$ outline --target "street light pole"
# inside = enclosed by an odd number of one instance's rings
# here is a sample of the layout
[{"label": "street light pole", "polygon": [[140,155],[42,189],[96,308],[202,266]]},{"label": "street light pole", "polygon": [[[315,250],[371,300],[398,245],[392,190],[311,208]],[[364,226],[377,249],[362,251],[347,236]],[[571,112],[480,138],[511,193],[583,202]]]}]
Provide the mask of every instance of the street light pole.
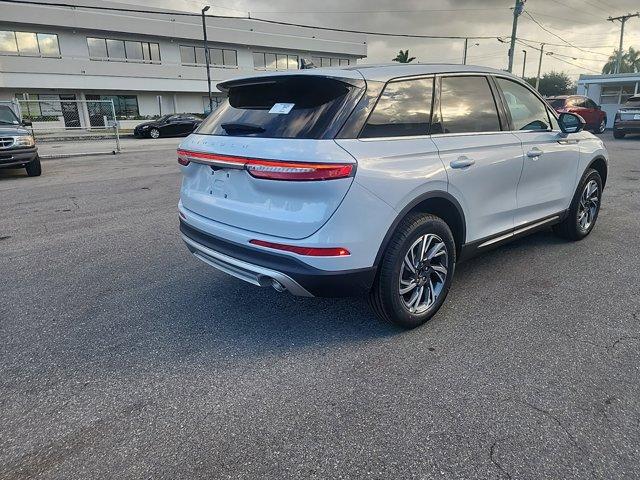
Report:
[{"label": "street light pole", "polygon": [[527,57],[527,51],[523,49],[522,51],[524,55],[523,64],[522,75],[522,79],[525,79],[525,73]]},{"label": "street light pole", "polygon": [[464,50],[463,61],[463,65],[466,65],[467,61],[467,56],[468,42],[468,38],[465,38],[464,43]]},{"label": "street light pole", "polygon": [[[464,47],[463,64],[465,65],[467,64],[467,60],[468,44],[468,38],[465,38]],[[479,43],[475,43],[471,45],[471,47],[480,45]]]},{"label": "street light pole", "polygon": [[541,72],[542,61],[544,53],[544,43],[541,43],[540,48],[540,55],[538,69],[535,87],[537,91],[539,91],[539,87]]},{"label": "street light pole", "polygon": [[213,112],[213,102],[211,85],[210,64],[207,33],[206,22],[206,13],[210,8],[210,6],[205,6],[202,10],[202,22],[203,26],[204,46],[205,57],[207,76],[208,91],[209,107],[209,113]]}]

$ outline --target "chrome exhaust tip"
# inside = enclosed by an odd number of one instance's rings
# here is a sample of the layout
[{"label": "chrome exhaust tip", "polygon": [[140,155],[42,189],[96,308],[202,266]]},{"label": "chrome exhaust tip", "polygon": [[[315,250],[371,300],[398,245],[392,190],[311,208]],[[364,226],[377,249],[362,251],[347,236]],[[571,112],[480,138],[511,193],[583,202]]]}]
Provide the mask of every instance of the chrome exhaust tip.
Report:
[{"label": "chrome exhaust tip", "polygon": [[286,291],[287,290],[285,286],[283,285],[278,281],[274,279],[272,279],[271,286],[277,291],[281,293]]}]

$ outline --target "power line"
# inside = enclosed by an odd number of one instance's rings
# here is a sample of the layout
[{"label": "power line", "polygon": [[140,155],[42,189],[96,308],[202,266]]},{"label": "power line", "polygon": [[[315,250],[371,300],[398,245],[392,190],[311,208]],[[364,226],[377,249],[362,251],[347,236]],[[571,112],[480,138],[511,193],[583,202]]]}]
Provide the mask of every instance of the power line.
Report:
[{"label": "power line", "polygon": [[[320,26],[280,21],[254,17],[246,17],[215,15],[205,15],[210,18],[242,20],[264,23],[336,32],[360,34],[374,36],[406,38],[439,39],[451,39],[464,40],[465,38],[472,39],[495,39],[495,36],[475,36],[471,35],[457,36],[433,35],[409,34],[369,31]],[[23,0],[0,0],[2,2],[19,4],[66,7],[76,9],[80,8],[82,9],[112,11],[160,15],[177,16],[196,17],[200,18],[202,14],[185,12],[173,12],[146,10],[142,9],[119,7],[104,7],[85,5],[77,5],[65,3]]]},{"label": "power line", "polygon": [[537,25],[543,30],[564,42],[566,45],[586,53],[591,53],[593,54],[606,56],[608,55],[597,52],[586,50],[571,43],[562,37],[556,34],[547,28],[533,17],[528,11],[523,12]]},{"label": "power line", "polygon": [[448,12],[456,12],[460,13],[469,12],[487,11],[508,10],[506,7],[494,7],[490,8],[475,8],[453,9],[402,9],[380,10],[315,10],[255,10],[250,13],[258,13],[267,14],[276,13],[299,14],[351,14],[374,13],[418,13],[427,12],[431,13]]},{"label": "power line", "polygon": [[[546,54],[560,61],[583,69],[589,71],[600,74],[601,72],[584,66],[567,61],[560,57],[570,58],[574,60],[580,60],[593,61],[592,59],[573,57],[555,52],[551,51],[547,51]],[[538,48],[525,42],[518,40],[518,43],[522,45],[538,51],[543,52],[543,48]]]}]

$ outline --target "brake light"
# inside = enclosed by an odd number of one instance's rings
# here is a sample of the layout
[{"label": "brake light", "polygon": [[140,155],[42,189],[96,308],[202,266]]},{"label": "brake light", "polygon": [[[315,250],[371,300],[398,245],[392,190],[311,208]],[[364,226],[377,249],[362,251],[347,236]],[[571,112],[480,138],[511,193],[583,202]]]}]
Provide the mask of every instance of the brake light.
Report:
[{"label": "brake light", "polygon": [[331,180],[350,177],[354,173],[355,165],[348,163],[326,163],[328,164],[270,160],[242,157],[178,150],[178,162],[185,166],[192,162],[230,168],[244,169],[255,178],[275,180],[306,181]]},{"label": "brake light", "polygon": [[350,252],[346,249],[341,247],[328,248],[303,247],[274,243],[255,239],[248,242],[254,245],[260,246],[273,249],[290,252],[305,256],[329,257],[338,256],[349,256]]},{"label": "brake light", "polygon": [[178,150],[178,163],[183,166],[188,166],[190,162],[186,154],[187,152],[180,150]]}]

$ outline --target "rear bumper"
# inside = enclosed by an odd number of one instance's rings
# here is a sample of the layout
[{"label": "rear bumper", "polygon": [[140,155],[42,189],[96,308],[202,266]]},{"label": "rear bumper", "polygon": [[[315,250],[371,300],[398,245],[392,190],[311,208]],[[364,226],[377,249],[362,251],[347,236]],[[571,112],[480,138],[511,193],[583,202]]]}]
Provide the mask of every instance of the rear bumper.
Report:
[{"label": "rear bumper", "polygon": [[365,295],[371,288],[375,275],[375,267],[335,272],[317,269],[291,256],[255,249],[248,246],[235,243],[211,235],[193,227],[180,220],[180,230],[188,249],[199,259],[221,271],[258,286],[274,286],[274,280],[292,294],[302,296],[337,297]]},{"label": "rear bumper", "polygon": [[614,124],[614,131],[624,133],[640,133],[640,121],[619,121]]},{"label": "rear bumper", "polygon": [[36,147],[12,150],[0,150],[0,168],[7,168],[25,165],[36,159],[38,154]]}]

